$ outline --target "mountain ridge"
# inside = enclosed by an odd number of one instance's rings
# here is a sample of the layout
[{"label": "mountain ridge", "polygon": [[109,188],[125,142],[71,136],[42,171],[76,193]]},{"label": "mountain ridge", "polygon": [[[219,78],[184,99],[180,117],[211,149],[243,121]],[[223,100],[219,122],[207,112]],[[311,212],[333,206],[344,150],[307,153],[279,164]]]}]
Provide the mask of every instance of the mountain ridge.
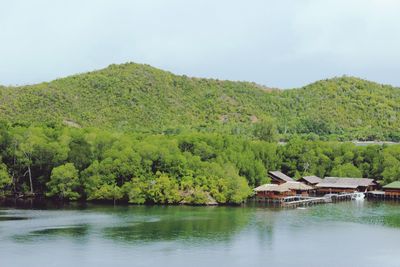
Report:
[{"label": "mountain ridge", "polygon": [[371,139],[395,140],[399,137],[400,119],[398,115],[400,108],[400,92],[399,88],[349,76],[336,77],[317,81],[299,88],[285,89],[270,88],[266,86],[250,82],[200,78],[174,74],[145,64],[126,63],[124,64],[112,64],[103,69],[82,73],[37,84],[12,87],[0,86],[0,114],[3,120],[12,124],[59,124],[68,121],[83,127],[109,128],[114,130],[152,132],[179,131],[183,129],[215,131],[248,135],[252,130],[254,124],[272,121],[281,135],[294,134],[314,134],[320,136],[338,136],[345,139],[373,140]]}]

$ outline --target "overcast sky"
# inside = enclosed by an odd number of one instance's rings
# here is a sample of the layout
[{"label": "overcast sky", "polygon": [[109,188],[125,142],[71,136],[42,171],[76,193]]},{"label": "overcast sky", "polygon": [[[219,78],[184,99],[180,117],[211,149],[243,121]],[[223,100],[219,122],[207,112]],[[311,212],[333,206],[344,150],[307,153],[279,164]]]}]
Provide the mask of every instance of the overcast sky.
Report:
[{"label": "overcast sky", "polygon": [[69,75],[101,68],[113,63],[133,62],[146,63],[179,74],[223,79],[252,81],[269,86],[284,88],[298,87],[317,80],[345,74],[400,86],[400,1],[394,0],[227,0],[120,0],[0,0],[0,84],[6,85],[35,83]]}]

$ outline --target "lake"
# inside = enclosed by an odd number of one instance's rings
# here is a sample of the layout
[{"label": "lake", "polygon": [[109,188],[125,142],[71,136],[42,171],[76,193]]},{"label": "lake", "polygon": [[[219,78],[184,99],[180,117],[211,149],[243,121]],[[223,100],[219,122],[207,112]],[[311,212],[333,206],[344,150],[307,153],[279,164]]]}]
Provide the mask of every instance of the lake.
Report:
[{"label": "lake", "polygon": [[386,266],[400,266],[400,204],[385,202],[366,202],[359,203],[354,201],[314,206],[303,209],[280,209],[251,204],[241,207],[200,207],[178,206],[115,206],[89,205],[85,207],[66,207],[62,209],[22,209],[0,208],[0,266],[141,266],[336,266]]}]

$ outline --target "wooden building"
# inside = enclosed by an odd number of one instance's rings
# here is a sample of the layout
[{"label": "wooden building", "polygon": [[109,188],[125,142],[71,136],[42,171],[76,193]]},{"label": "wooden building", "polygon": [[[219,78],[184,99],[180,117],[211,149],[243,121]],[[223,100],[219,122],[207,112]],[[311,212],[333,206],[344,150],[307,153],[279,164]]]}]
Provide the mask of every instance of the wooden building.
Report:
[{"label": "wooden building", "polygon": [[366,178],[350,178],[330,177],[326,177],[319,182],[315,187],[319,194],[336,193],[341,193],[345,192],[349,193],[357,191],[359,192],[363,192],[375,190],[377,186],[376,182],[372,179]]},{"label": "wooden building", "polygon": [[279,171],[270,171],[269,170],[268,175],[271,179],[271,183],[274,184],[282,184],[288,182],[295,182],[292,178]]},{"label": "wooden building", "polygon": [[394,182],[393,182],[384,186],[383,185],[383,190],[385,193],[385,197],[393,197],[397,198],[400,197],[400,181],[396,181]]},{"label": "wooden building", "polygon": [[316,176],[305,176],[301,178],[298,181],[308,185],[314,187],[323,180],[320,177]]},{"label": "wooden building", "polygon": [[303,196],[308,196],[309,192],[314,189],[312,187],[299,182],[293,181],[289,181],[284,183],[278,184],[265,184],[258,187],[254,189],[256,196],[258,200],[275,199],[279,199],[284,198],[290,196],[302,195]]}]

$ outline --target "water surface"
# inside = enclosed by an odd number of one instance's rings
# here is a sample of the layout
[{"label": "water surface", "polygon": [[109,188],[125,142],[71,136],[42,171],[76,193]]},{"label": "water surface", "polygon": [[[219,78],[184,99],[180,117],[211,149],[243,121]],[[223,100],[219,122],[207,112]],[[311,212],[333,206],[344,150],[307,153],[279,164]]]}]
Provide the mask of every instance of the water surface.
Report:
[{"label": "water surface", "polygon": [[315,206],[304,209],[276,209],[259,206],[234,207],[138,206],[90,206],[84,209],[71,207],[53,210],[0,208],[0,266],[167,266],[336,266],[400,266],[400,204],[368,202],[344,202],[340,203]]}]

